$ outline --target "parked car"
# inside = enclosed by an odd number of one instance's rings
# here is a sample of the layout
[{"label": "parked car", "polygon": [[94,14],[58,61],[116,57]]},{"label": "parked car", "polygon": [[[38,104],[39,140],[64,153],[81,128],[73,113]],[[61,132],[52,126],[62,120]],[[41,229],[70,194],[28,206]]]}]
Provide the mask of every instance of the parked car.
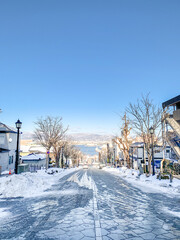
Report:
[{"label": "parked car", "polygon": [[103,164],[100,164],[99,167],[99,169],[101,169],[105,167],[107,165]]},{"label": "parked car", "polygon": [[88,165],[86,164],[84,164],[83,167],[83,169],[88,169]]}]

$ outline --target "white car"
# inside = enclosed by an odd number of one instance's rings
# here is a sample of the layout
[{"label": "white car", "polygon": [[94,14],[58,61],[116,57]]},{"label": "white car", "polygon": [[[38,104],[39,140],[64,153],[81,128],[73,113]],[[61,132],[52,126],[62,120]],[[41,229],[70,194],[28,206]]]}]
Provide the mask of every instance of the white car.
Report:
[{"label": "white car", "polygon": [[84,166],[83,164],[83,169],[88,169],[88,165],[86,163]]}]

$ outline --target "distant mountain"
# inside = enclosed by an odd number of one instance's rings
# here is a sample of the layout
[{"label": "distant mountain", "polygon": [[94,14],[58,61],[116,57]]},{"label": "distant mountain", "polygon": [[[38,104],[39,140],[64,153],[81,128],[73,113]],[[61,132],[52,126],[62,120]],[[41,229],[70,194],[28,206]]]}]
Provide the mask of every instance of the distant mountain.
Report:
[{"label": "distant mountain", "polygon": [[[88,133],[74,133],[67,135],[74,141],[82,141],[87,142],[85,141],[100,142],[109,141],[111,140],[113,136],[111,135],[92,134]],[[24,140],[28,140],[33,139],[34,134],[31,132],[22,132],[21,139]]]},{"label": "distant mountain", "polygon": [[33,138],[34,134],[31,132],[22,132],[21,139],[26,140],[34,139]]},{"label": "distant mountain", "polygon": [[72,140],[77,141],[93,141],[97,142],[101,141],[101,142],[105,141],[109,141],[111,140],[113,136],[111,135],[104,135],[98,134],[82,133],[73,133],[75,134],[70,134],[69,136]]}]

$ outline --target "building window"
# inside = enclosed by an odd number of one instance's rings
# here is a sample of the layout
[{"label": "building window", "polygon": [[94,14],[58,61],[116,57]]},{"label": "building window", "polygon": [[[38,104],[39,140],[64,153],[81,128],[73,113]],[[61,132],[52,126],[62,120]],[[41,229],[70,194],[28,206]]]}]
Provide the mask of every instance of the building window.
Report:
[{"label": "building window", "polygon": [[12,164],[13,162],[13,156],[9,156],[9,164]]}]

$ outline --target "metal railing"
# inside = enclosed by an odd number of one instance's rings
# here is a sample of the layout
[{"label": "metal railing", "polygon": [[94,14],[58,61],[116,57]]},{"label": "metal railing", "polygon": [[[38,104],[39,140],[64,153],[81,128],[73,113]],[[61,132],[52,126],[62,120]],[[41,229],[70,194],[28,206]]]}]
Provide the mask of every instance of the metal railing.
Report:
[{"label": "metal railing", "polygon": [[177,121],[172,118],[168,118],[170,117],[166,118],[166,120],[168,123],[176,133],[178,136],[179,138],[180,136],[180,125],[176,122]]},{"label": "metal railing", "polygon": [[33,164],[29,165],[29,171],[32,172],[36,172],[38,170],[45,169],[45,166],[43,165],[38,166],[40,165],[38,165]]},{"label": "metal railing", "polygon": [[167,140],[169,144],[172,148],[176,154],[179,159],[180,159],[180,150],[179,146],[178,146],[176,141],[172,138],[169,138],[171,137],[167,135]]}]

